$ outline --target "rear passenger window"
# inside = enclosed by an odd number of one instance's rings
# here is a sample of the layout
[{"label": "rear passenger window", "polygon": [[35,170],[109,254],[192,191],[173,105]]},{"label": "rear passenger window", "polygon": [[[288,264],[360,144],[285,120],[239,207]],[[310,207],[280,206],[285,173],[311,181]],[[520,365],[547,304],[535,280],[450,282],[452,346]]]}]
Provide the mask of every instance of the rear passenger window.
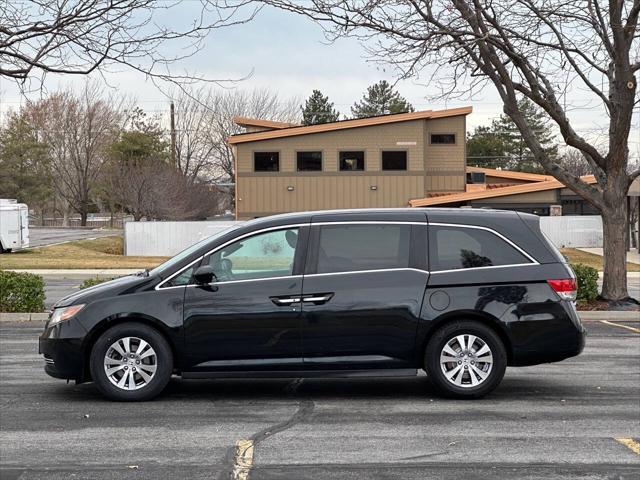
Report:
[{"label": "rear passenger window", "polygon": [[397,268],[406,268],[409,264],[410,225],[376,224],[374,225],[347,225],[325,226],[320,227],[317,273],[326,273]]},{"label": "rear passenger window", "polygon": [[429,231],[429,244],[430,270],[435,271],[460,269],[530,263],[530,260],[513,247],[496,235],[488,231],[474,228],[430,226]]}]

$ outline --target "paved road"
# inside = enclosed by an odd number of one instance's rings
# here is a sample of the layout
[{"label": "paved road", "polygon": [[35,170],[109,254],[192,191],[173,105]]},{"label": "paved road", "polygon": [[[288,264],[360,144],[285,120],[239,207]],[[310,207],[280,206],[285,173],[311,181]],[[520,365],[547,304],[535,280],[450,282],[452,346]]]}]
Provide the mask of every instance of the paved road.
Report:
[{"label": "paved road", "polygon": [[[333,380],[261,380],[171,381],[167,392],[155,401],[141,404],[112,403],[103,399],[91,383],[77,386],[47,377],[42,370],[42,361],[35,352],[39,324],[0,324],[0,478],[5,479],[170,479],[232,479],[236,441],[251,440],[255,443],[249,479],[386,479],[463,478],[640,479],[640,456],[615,438],[640,438],[640,334],[619,327],[590,322],[587,348],[581,356],[554,364],[508,370],[503,383],[495,393],[481,401],[455,401],[436,398],[426,378]],[[246,471],[236,470],[236,478],[246,478]]]},{"label": "paved road", "polygon": [[121,235],[122,231],[116,230],[86,229],[58,228],[31,228],[29,231],[30,243],[30,247],[42,246],[69,241],[102,237],[106,236]]}]

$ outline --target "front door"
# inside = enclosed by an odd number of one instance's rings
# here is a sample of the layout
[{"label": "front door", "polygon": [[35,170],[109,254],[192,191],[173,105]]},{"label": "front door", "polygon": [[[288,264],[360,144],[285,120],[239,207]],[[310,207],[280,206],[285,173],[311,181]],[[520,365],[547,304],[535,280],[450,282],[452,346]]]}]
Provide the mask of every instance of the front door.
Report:
[{"label": "front door", "polygon": [[[404,368],[413,367],[414,346],[421,305],[428,277],[423,265],[426,255],[425,224],[354,222],[350,224],[325,224],[313,226],[310,243],[309,265],[305,274],[302,299],[303,319],[303,346],[305,367],[311,369],[351,369]],[[422,256],[411,255],[412,245],[422,251]]]},{"label": "front door", "polygon": [[217,279],[211,285],[187,287],[185,292],[184,311],[185,342],[188,359],[188,369],[196,371],[235,370],[284,370],[301,368],[301,327],[300,298],[302,290],[302,280],[303,256],[308,228],[286,227],[248,235],[223,246],[204,258],[203,263],[213,267]]}]

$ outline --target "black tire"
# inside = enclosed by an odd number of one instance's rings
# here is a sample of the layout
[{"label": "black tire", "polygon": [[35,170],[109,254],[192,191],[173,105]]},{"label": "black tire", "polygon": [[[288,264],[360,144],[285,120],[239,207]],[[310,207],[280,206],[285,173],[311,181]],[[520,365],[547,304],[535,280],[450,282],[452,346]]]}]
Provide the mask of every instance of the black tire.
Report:
[{"label": "black tire", "polygon": [[[507,355],[502,341],[493,329],[478,321],[465,320],[452,322],[443,326],[434,333],[429,341],[425,350],[424,366],[430,380],[438,393],[451,398],[470,399],[481,398],[495,389],[501,382],[505,372],[507,363]],[[489,347],[493,360],[488,376],[477,385],[468,385],[471,381],[470,375],[474,372],[459,373],[468,386],[461,386],[455,385],[453,380],[447,379],[440,362],[440,354],[448,343],[460,335],[472,335],[478,338]],[[460,364],[461,368],[467,369],[472,366],[466,363],[462,364],[462,358],[458,361],[445,364],[450,368],[450,373],[458,366],[454,363]],[[474,378],[477,382],[480,377],[474,373]],[[473,365],[479,366],[484,364],[475,364],[477,357]],[[471,363],[471,356],[466,360]],[[457,379],[457,374],[453,377]]]},{"label": "black tire", "polygon": [[[103,333],[93,345],[90,358],[90,368],[93,381],[101,393],[111,400],[120,401],[143,401],[152,399],[163,391],[171,377],[173,369],[173,357],[171,349],[167,341],[156,329],[140,323],[129,322],[116,325]],[[115,342],[126,337],[141,339],[148,343],[155,353],[155,372],[146,384],[131,390],[119,387],[111,381],[105,370],[105,359],[108,351]],[[138,374],[138,383],[142,383],[143,379]],[[130,368],[135,371],[135,365]]]}]

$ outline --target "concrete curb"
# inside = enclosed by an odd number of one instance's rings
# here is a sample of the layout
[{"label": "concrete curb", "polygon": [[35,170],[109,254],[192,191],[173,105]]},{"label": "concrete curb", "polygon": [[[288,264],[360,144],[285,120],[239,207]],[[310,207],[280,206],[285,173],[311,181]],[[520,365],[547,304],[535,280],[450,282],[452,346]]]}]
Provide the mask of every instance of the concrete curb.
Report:
[{"label": "concrete curb", "polygon": [[640,311],[578,311],[581,320],[586,321],[602,321],[604,320],[616,322],[625,321],[632,321],[640,322]]},{"label": "concrete curb", "polygon": [[48,318],[49,314],[45,312],[46,313],[0,313],[0,322],[45,322]]}]

